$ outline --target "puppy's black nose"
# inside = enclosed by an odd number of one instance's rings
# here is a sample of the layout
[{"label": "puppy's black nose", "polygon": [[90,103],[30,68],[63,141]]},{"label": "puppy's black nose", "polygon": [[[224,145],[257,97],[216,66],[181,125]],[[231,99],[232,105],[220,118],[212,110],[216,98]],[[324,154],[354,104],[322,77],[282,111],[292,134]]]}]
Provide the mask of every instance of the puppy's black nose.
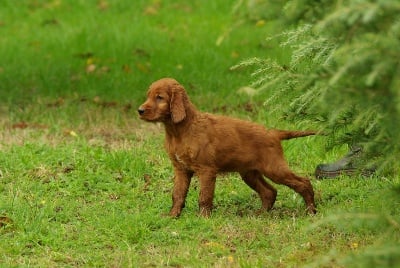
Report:
[{"label": "puppy's black nose", "polygon": [[141,115],[146,111],[144,109],[140,107],[138,110],[139,115]]}]

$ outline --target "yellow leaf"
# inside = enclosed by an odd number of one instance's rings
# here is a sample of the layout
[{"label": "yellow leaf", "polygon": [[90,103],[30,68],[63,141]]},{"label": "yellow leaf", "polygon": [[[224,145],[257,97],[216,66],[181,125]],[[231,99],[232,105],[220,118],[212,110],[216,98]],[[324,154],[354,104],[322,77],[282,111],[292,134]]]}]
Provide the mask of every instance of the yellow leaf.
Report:
[{"label": "yellow leaf", "polygon": [[261,26],[265,25],[265,20],[259,20],[256,22],[256,26],[258,27],[262,27]]},{"label": "yellow leaf", "polygon": [[90,58],[87,58],[86,63],[86,65],[92,65],[94,63],[94,59],[92,57],[88,57]]},{"label": "yellow leaf", "polygon": [[231,255],[230,254],[227,258],[229,263],[231,264],[234,263],[234,257]]},{"label": "yellow leaf", "polygon": [[353,249],[357,249],[359,246],[360,245],[356,242],[354,242],[350,244],[350,248]]}]

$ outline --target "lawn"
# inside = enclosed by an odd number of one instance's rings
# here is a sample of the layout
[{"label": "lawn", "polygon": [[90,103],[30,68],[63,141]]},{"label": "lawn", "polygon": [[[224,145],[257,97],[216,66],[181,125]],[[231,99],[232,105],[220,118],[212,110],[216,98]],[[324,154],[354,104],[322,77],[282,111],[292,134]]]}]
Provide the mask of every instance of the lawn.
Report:
[{"label": "lawn", "polygon": [[178,220],[166,216],[171,205],[172,169],[163,147],[163,130],[161,126],[138,121],[136,109],[144,100],[148,84],[162,77],[174,77],[185,86],[193,102],[202,110],[251,120],[270,127],[293,129],[316,127],[311,125],[294,125],[281,117],[286,107],[263,105],[271,91],[252,96],[241,93],[240,88],[251,83],[251,69],[230,70],[232,66],[247,58],[271,56],[280,61],[287,61],[287,52],[272,42],[265,41],[265,37],[276,33],[280,26],[260,19],[242,6],[240,12],[232,9],[237,1],[139,1],[26,0],[22,1],[2,0],[0,17],[0,267],[317,267],[374,267],[378,264],[395,267],[399,264],[399,259],[387,257],[399,244],[399,200],[391,188],[400,183],[398,177],[343,177],[333,180],[316,180],[313,174],[316,164],[335,160],[347,151],[345,147],[328,152],[324,150],[325,137],[311,137],[287,141],[284,145],[289,165],[299,174],[309,176],[315,189],[318,212],[316,216],[307,216],[302,198],[286,187],[278,186],[278,199],[272,212],[257,214],[260,203],[257,196],[234,174],[225,174],[218,179],[215,197],[215,211],[210,219],[198,217],[198,182],[194,179],[189,193],[186,207]]}]

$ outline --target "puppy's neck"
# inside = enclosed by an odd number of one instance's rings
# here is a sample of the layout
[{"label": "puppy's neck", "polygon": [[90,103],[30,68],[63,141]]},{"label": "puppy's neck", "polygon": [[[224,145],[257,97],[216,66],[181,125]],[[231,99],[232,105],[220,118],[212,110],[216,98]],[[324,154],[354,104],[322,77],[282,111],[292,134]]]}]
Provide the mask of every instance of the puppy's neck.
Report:
[{"label": "puppy's neck", "polygon": [[181,137],[188,129],[193,122],[195,122],[195,119],[199,112],[194,105],[190,102],[188,102],[185,108],[185,111],[186,115],[184,119],[178,123],[174,123],[172,119],[172,118],[164,122],[165,129],[166,133],[167,136],[174,137]]}]

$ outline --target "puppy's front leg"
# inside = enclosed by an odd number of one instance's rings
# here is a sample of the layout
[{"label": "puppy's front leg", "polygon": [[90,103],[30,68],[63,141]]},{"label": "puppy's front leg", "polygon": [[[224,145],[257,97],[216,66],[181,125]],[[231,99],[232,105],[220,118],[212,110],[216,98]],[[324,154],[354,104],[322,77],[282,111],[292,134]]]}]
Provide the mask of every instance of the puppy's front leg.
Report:
[{"label": "puppy's front leg", "polygon": [[210,217],[213,206],[213,201],[215,186],[216,178],[216,174],[213,172],[206,172],[208,173],[199,174],[200,187],[199,206],[200,211],[200,215],[204,217]]},{"label": "puppy's front leg", "polygon": [[169,214],[172,217],[179,217],[180,214],[182,209],[185,205],[185,201],[186,197],[190,184],[193,173],[175,168],[174,185],[172,197],[173,204]]}]

